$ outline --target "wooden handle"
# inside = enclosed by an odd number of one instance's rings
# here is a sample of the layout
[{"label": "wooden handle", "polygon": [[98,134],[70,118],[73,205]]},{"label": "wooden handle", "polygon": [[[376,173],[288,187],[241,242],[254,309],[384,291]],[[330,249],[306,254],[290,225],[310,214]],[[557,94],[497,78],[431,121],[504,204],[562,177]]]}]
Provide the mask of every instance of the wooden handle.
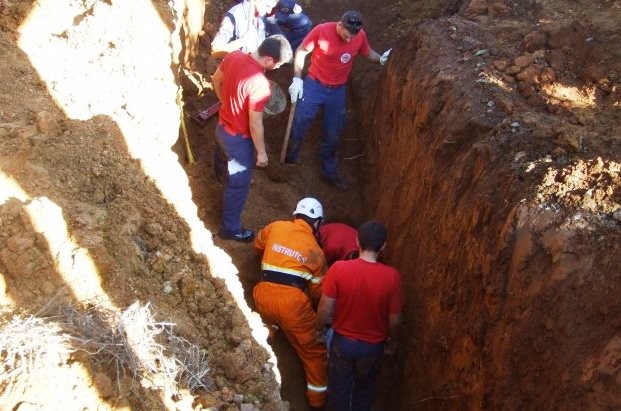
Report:
[{"label": "wooden handle", "polygon": [[284,164],[288,143],[289,138],[296,107],[297,102],[293,102],[291,106],[289,115],[285,134],[281,151],[280,156],[280,164]]}]

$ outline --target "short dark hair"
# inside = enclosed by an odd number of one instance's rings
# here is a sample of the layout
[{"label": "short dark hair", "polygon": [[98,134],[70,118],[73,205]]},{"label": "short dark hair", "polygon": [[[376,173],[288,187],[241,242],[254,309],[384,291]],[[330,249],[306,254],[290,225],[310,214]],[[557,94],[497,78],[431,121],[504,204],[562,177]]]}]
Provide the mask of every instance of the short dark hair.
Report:
[{"label": "short dark hair", "polygon": [[371,220],[363,223],[358,230],[358,241],[361,249],[375,252],[379,252],[386,241],[387,231],[386,227],[378,221]]},{"label": "short dark hair", "polygon": [[342,26],[348,31],[352,34],[357,34],[362,28],[363,22],[361,13],[355,10],[347,10],[342,16],[340,21]]},{"label": "short dark hair", "polygon": [[322,222],[322,217],[312,218],[303,214],[299,213],[294,214],[294,216],[295,219],[301,219],[305,221],[310,225],[312,226],[318,221]]},{"label": "short dark hair", "polygon": [[259,56],[263,57],[268,56],[274,58],[277,63],[283,62],[287,62],[292,59],[293,53],[291,47],[287,39],[282,35],[278,34],[267,37],[261,44],[258,49]]}]

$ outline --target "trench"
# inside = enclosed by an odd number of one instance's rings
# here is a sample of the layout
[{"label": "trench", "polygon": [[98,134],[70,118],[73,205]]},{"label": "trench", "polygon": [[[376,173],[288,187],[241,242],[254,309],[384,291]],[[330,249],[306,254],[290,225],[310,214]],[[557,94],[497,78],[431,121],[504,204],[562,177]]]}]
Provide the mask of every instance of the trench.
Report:
[{"label": "trench", "polygon": [[[358,60],[348,87],[349,121],[340,146],[341,171],[353,188],[342,194],[320,182],[317,153],[322,126],[317,121],[306,138],[300,167],[256,170],[242,222],[255,230],[277,219],[289,219],[294,204],[303,196],[316,196],[326,205],[326,220],[358,224],[371,216],[387,224],[390,240],[383,260],[401,270],[407,299],[397,354],[384,360],[376,409],[621,409],[621,299],[621,175],[620,101],[618,5],[606,1],[596,8],[574,1],[589,24],[579,24],[562,1],[547,0],[526,5],[499,1],[396,2],[379,6],[372,0],[354,2],[368,17],[370,44],[380,51],[392,46],[395,52],[384,69]],[[184,386],[167,393],[143,387],[134,379],[117,380],[118,369],[98,365],[91,357],[68,357],[64,365],[84,364],[89,400],[73,395],[76,403],[140,409],[244,408],[284,409],[280,396],[295,410],[307,410],[301,365],[281,335],[273,345],[282,378],[279,397],[260,332],[249,331],[252,286],[258,281],[260,258],[249,245],[212,241],[209,234],[218,228],[221,187],[211,172],[214,119],[199,127],[188,115],[214,102],[208,81],[217,64],[206,48],[227,3],[192,1],[80,2],[26,1],[1,2],[2,79],[0,207],[1,293],[3,308],[36,312],[58,295],[81,309],[89,308],[88,282],[119,311],[136,301],[150,302],[181,331],[209,352],[209,390],[197,398]],[[194,164],[188,164],[182,136],[178,141],[179,108],[174,102],[177,82],[182,85]],[[279,155],[287,112],[265,120],[270,159]],[[62,383],[41,400],[35,390],[6,399],[7,409],[17,409],[26,399],[49,405],[75,385]],[[332,20],[336,9],[354,7],[347,1],[307,5],[315,21]],[[53,247],[44,223],[60,223],[62,249]],[[285,91],[291,76],[286,67],[268,75]],[[197,76],[175,78],[181,66]],[[241,289],[245,302],[230,296]]]},{"label": "trench", "polygon": [[[350,185],[348,192],[340,193],[319,180],[318,148],[322,134],[320,114],[305,137],[301,166],[287,167],[277,164],[289,110],[289,104],[284,113],[271,117],[264,117],[266,141],[270,163],[269,170],[255,170],[250,195],[242,218],[243,224],[256,230],[272,221],[289,218],[296,202],[306,196],[316,197],[323,203],[326,221],[344,222],[356,227],[365,220],[380,215],[371,209],[378,203],[378,195],[370,192],[375,170],[369,142],[374,140],[373,131],[365,132],[361,127],[369,127],[359,119],[366,116],[374,117],[384,115],[377,109],[365,114],[363,101],[373,105],[382,99],[359,94],[373,93],[384,74],[376,66],[358,59],[348,87],[348,124],[342,135],[339,151],[339,172]],[[217,121],[216,116],[204,123],[187,121],[187,128],[196,165],[183,164],[189,175],[194,199],[201,217],[208,227],[218,228],[220,183],[216,181],[211,170],[214,141],[213,130]],[[309,410],[305,395],[305,377],[299,360],[282,333],[278,333],[271,346],[276,355],[282,380],[281,393],[284,400],[289,402],[292,410]],[[253,309],[252,289],[260,279],[260,258],[250,246],[216,240],[216,244],[230,254],[238,270],[247,303]],[[202,98],[195,98],[194,84],[189,84],[190,88],[185,94],[193,112],[205,109],[216,101],[212,93],[205,93]],[[266,73],[268,78],[276,83],[286,93],[291,77],[291,65],[286,65],[281,69]],[[449,14],[455,10],[455,3],[445,2],[411,17],[415,22],[429,15]],[[311,17],[315,20],[329,20],[334,18],[332,11],[319,5],[313,5]],[[375,18],[371,15],[368,19],[370,42],[378,51],[388,47],[385,41],[374,41],[373,36],[380,33],[373,26]],[[384,391],[377,396],[376,409],[388,409],[394,398],[392,393]],[[380,386],[392,386],[393,375],[387,371],[382,376]],[[174,148],[182,159],[187,156],[181,139]],[[400,356],[388,359],[388,364],[396,364],[404,358]],[[396,233],[390,233],[389,244],[396,240]],[[217,62],[211,62],[206,65],[213,71]],[[386,257],[385,261],[390,264],[395,257]],[[205,50],[205,43],[198,47]],[[384,221],[391,222],[384,216]]]},{"label": "trench", "polygon": [[[265,119],[266,139],[272,170],[255,170],[250,196],[244,214],[244,224],[257,229],[277,219],[288,219],[295,203],[304,196],[318,197],[324,205],[327,221],[340,221],[356,226],[367,218],[378,218],[389,226],[389,246],[384,260],[402,270],[409,300],[404,319],[403,346],[414,346],[420,332],[420,304],[414,304],[420,292],[415,279],[417,265],[413,261],[425,254],[421,233],[429,229],[421,223],[423,214],[412,209],[416,206],[434,201],[441,204],[449,198],[442,195],[432,198],[417,198],[418,178],[426,173],[432,174],[433,163],[416,162],[427,152],[424,148],[410,145],[407,140],[419,140],[419,135],[435,133],[432,123],[416,129],[410,127],[414,118],[424,116],[416,106],[437,105],[429,109],[438,113],[443,102],[459,92],[458,88],[441,87],[430,95],[422,95],[417,102],[408,103],[404,96],[417,94],[416,85],[427,73],[414,73],[406,61],[416,53],[415,49],[403,47],[407,40],[401,40],[399,57],[385,72],[359,59],[348,87],[348,126],[343,134],[339,152],[341,174],[353,186],[348,193],[338,193],[318,180],[318,145],[322,135],[320,117],[314,122],[305,140],[301,165],[293,169],[274,165],[282,143],[288,111],[278,116]],[[376,404],[377,409],[390,409],[397,401],[398,409],[468,407],[480,400],[476,395],[455,395],[422,385],[421,375],[413,375],[416,364],[420,362],[420,353],[404,350],[392,358],[386,358]],[[188,125],[198,166],[187,168],[191,178],[195,201],[208,227],[218,227],[218,203],[219,187],[210,170],[215,120],[211,120],[204,126]],[[305,381],[300,362],[282,334],[278,334],[272,345],[277,357],[282,378],[281,394],[294,410],[308,410],[304,393]],[[229,253],[238,269],[247,303],[253,308],[252,289],[260,277],[260,259],[251,247],[223,242],[218,244]],[[290,79],[290,65],[266,74],[285,91]],[[429,15],[452,14],[458,7],[448,1],[432,11],[411,16],[415,22]],[[371,44],[380,49],[385,45],[372,39],[381,31],[373,28],[373,15],[368,29]],[[452,183],[463,192],[468,182],[459,183],[458,175],[451,183],[445,183],[444,195]],[[214,100],[209,97],[194,103],[197,109],[208,107]],[[333,18],[329,11],[317,7],[311,10],[326,19]],[[405,76],[409,81],[405,88],[389,81]],[[389,131],[383,129],[382,118],[388,118],[396,129]],[[416,403],[414,398],[423,399],[427,396],[436,397],[430,402]],[[402,142],[382,136],[392,134],[401,137]],[[402,90],[400,96],[393,96],[388,90]],[[176,150],[183,158],[183,147],[178,145]],[[434,255],[443,255],[444,250],[433,250]],[[411,250],[410,243],[418,244],[418,250]],[[458,225],[463,216],[457,218],[453,224]],[[412,391],[414,386],[420,390],[415,395]],[[445,115],[462,116],[459,112]],[[499,214],[508,213],[506,207]]]},{"label": "trench", "polygon": [[[319,160],[317,155],[321,134],[321,121],[314,123],[306,139],[302,156],[303,164],[295,167],[285,167],[272,163],[269,170],[255,170],[250,194],[243,216],[244,224],[256,230],[273,221],[289,219],[297,201],[306,196],[318,198],[322,202],[327,221],[337,221],[356,226],[362,222],[365,215],[361,176],[359,172],[360,164],[359,156],[364,152],[363,142],[349,129],[344,134],[341,149],[349,153],[347,157],[355,157],[350,160],[341,160],[340,172],[353,185],[347,193],[340,193],[319,180]],[[191,183],[199,212],[203,211],[206,225],[217,230],[219,213],[218,197],[221,187],[212,175],[211,162],[213,151],[213,128],[216,120],[211,120],[204,127],[189,123],[188,128],[197,164],[186,168],[191,176]],[[293,410],[309,410],[305,394],[306,383],[302,367],[297,356],[282,334],[278,333],[271,346],[276,355],[282,380],[281,393],[284,401],[289,401]],[[215,239],[215,243],[229,254],[238,270],[246,301],[250,307],[254,307],[252,290],[260,278],[260,258],[251,245],[242,245]],[[268,152],[271,161],[276,164],[285,130],[287,112],[277,116],[264,119]],[[286,91],[289,72],[282,71],[277,73],[268,73],[268,77]],[[182,157],[183,147],[178,144],[176,149]]]},{"label": "trench", "polygon": [[[465,7],[463,2],[442,2],[433,8],[414,10],[395,45],[379,29],[392,20],[388,13],[370,14],[369,39],[378,50],[394,45],[397,51],[385,71],[359,60],[348,85],[349,122],[339,149],[341,171],[353,187],[347,194],[337,193],[318,182],[317,146],[322,134],[317,120],[305,139],[303,165],[294,170],[273,169],[271,173],[256,171],[247,208],[246,220],[256,229],[274,220],[288,218],[296,200],[307,195],[316,196],[324,203],[328,221],[341,221],[356,225],[371,217],[386,223],[389,231],[388,247],[382,259],[402,271],[407,299],[397,355],[384,360],[375,409],[517,409],[535,404],[554,408],[573,397],[589,403],[592,394],[569,395],[579,385],[578,359],[562,356],[545,346],[562,346],[575,355],[596,340],[584,334],[567,343],[555,332],[572,324],[615,345],[611,330],[595,330],[588,319],[604,308],[598,304],[588,314],[570,305],[577,287],[597,301],[597,286],[535,279],[560,270],[584,277],[594,262],[585,249],[564,268],[558,267],[559,255],[550,260],[550,245],[545,238],[554,225],[554,218],[536,228],[525,221],[542,217],[536,205],[524,203],[536,197],[537,183],[515,170],[515,155],[526,143],[527,135],[515,136],[511,118],[520,118],[513,110],[519,103],[517,95],[481,85],[479,66],[463,57],[465,45],[458,40],[474,36],[483,44],[494,36],[454,14]],[[281,393],[294,410],[306,410],[303,374],[298,359],[281,335],[273,344],[283,378]],[[223,245],[238,266],[248,305],[252,306],[251,290],[259,278],[259,258],[244,246]],[[286,114],[266,119],[267,141],[271,159],[277,158],[286,121]],[[194,129],[200,151],[208,153],[212,130]],[[286,90],[290,76],[286,68],[267,76]],[[316,6],[314,18],[330,20],[332,11]],[[541,141],[528,150],[551,151],[549,142]],[[555,388],[544,381],[561,378],[565,382]],[[374,5],[370,2],[358,2],[363,11]],[[435,21],[414,25],[427,17],[435,17]],[[544,358],[549,367],[540,366],[538,358]],[[457,31],[462,37],[446,36]],[[207,211],[208,219],[218,214]],[[201,158],[205,168],[210,160]]]}]

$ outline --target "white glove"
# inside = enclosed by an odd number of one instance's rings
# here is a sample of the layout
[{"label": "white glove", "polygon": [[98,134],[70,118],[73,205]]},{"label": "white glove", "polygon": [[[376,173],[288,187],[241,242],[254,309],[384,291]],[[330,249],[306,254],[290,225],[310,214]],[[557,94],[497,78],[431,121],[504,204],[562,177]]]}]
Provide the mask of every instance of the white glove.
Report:
[{"label": "white glove", "polygon": [[294,77],[290,86],[288,90],[291,97],[291,103],[295,103],[303,98],[303,81],[302,79],[298,77]]},{"label": "white glove", "polygon": [[390,48],[382,54],[379,61],[382,66],[385,65],[392,50],[392,48]]}]

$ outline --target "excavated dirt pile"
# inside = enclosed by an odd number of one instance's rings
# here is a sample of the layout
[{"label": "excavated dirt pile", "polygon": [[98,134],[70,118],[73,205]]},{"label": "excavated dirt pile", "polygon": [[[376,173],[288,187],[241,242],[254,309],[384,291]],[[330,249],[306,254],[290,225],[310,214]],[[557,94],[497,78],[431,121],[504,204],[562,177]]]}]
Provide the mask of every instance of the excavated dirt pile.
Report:
[{"label": "excavated dirt pile", "polygon": [[[0,258],[0,300],[2,311],[0,342],[0,409],[51,409],[62,403],[62,409],[287,409],[287,404],[281,401],[270,355],[247,324],[253,318],[243,300],[235,300],[235,287],[240,287],[229,258],[213,247],[210,234],[198,219],[187,179],[171,147],[179,137],[179,109],[175,102],[177,88],[172,70],[181,53],[172,46],[180,37],[174,26],[183,23],[188,40],[189,2],[177,2],[172,10],[166,2],[16,2],[0,2]],[[131,316],[128,309],[135,303],[144,309]],[[183,22],[176,20],[174,13],[187,17]],[[198,10],[201,25],[204,8]]]}]

